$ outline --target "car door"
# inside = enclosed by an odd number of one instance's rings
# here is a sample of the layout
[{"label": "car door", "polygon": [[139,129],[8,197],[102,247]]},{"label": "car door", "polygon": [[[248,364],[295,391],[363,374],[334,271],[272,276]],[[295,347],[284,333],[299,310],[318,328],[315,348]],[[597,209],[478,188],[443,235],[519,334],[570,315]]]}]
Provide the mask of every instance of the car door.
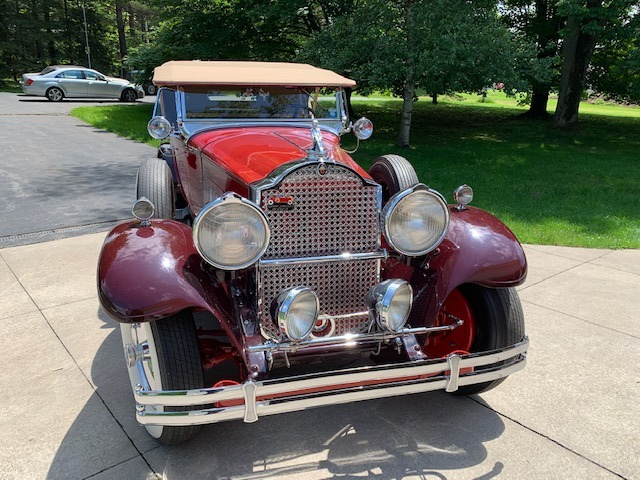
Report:
[{"label": "car door", "polygon": [[61,86],[67,97],[87,97],[87,84],[82,70],[71,69],[69,70],[65,70],[59,73],[56,77],[58,80],[58,84]]},{"label": "car door", "polygon": [[109,84],[109,83],[105,76],[93,70],[84,70],[84,74],[87,80],[87,96],[92,97],[114,97],[113,86]]}]

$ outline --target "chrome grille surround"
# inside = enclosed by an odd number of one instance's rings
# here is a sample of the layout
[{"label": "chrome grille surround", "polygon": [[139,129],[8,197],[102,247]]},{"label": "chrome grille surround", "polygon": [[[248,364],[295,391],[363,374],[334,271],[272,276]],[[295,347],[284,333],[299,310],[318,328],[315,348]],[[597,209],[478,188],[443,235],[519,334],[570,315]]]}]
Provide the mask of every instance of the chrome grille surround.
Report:
[{"label": "chrome grille surround", "polygon": [[[335,324],[333,335],[362,332],[368,328],[370,321],[365,298],[370,289],[379,282],[381,256],[379,214],[381,206],[381,188],[377,184],[365,180],[346,166],[331,162],[310,161],[292,166],[290,170],[280,174],[275,181],[257,188],[256,200],[267,216],[272,234],[269,246],[258,266],[258,305],[260,325],[264,336],[278,341],[281,337],[271,318],[270,307],[273,300],[284,289],[294,286],[308,286],[317,293],[320,303],[320,317],[330,317]],[[269,208],[268,201],[272,197],[293,198],[293,204],[287,208]],[[335,260],[335,256],[349,254],[378,254],[378,258]],[[296,259],[295,262],[277,262],[281,259]],[[333,261],[317,261],[332,256]]]}]

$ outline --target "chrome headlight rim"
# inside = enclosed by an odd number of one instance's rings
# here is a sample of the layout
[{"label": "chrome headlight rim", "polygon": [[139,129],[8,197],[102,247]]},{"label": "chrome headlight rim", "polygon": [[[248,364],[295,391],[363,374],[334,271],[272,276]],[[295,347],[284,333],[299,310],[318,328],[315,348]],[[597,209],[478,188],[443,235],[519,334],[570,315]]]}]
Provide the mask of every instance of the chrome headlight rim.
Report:
[{"label": "chrome headlight rim", "polygon": [[153,116],[149,121],[147,125],[147,130],[150,136],[155,139],[162,140],[168,137],[171,133],[171,123],[163,116]]},{"label": "chrome headlight rim", "polygon": [[[299,342],[304,340],[310,336],[317,321],[319,312],[319,300],[317,294],[310,287],[304,286],[295,286],[282,291],[274,300],[276,305],[273,311],[273,318],[281,334],[293,342]],[[309,325],[305,332],[297,337],[293,336],[291,330],[288,326],[291,321],[288,316],[290,310],[294,302],[304,294],[308,294],[312,294],[314,301],[315,312],[313,316],[313,320]]]},{"label": "chrome headlight rim", "polygon": [[[450,221],[450,215],[449,208],[443,195],[421,183],[419,183],[414,186],[397,193],[391,197],[385,205],[381,213],[383,229],[383,234],[387,242],[393,249],[402,254],[407,256],[416,257],[424,255],[429,253],[436,249],[442,242],[446,235]],[[390,226],[390,218],[396,208],[402,201],[415,192],[427,193],[437,199],[441,206],[444,214],[444,227],[441,233],[429,247],[421,250],[412,251],[398,247],[394,242],[389,230]]]},{"label": "chrome headlight rim", "polygon": [[[256,204],[245,198],[233,192],[227,192],[217,199],[209,203],[203,207],[194,220],[192,230],[192,236],[195,247],[199,254],[206,262],[215,267],[223,270],[230,271],[241,270],[255,264],[265,253],[269,245],[271,233],[267,218],[263,211]],[[256,212],[264,227],[265,233],[265,237],[263,245],[257,254],[253,256],[251,260],[238,264],[230,265],[217,262],[209,257],[203,250],[199,240],[200,231],[203,219],[206,218],[207,213],[224,205],[230,204],[241,204],[249,207]]]}]

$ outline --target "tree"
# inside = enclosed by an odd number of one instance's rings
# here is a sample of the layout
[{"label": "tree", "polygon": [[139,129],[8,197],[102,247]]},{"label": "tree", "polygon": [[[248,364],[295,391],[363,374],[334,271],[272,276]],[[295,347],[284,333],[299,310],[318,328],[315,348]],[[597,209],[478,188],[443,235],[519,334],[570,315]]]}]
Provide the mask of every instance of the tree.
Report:
[{"label": "tree", "polygon": [[458,91],[477,91],[495,81],[503,80],[512,74],[512,48],[511,35],[499,20],[494,2],[468,2],[464,0],[406,0],[398,1],[362,0],[350,14],[334,18],[306,43],[298,58],[347,74],[358,81],[360,91],[366,93],[375,89],[388,90],[404,99],[397,142],[400,147],[409,147],[413,103],[418,89],[433,94],[440,94]]},{"label": "tree", "polygon": [[558,67],[560,63],[559,53],[560,41],[560,32],[565,20],[557,12],[556,0],[510,0],[504,2],[501,7],[501,16],[508,26],[516,35],[518,48],[515,59],[517,74],[515,81],[510,87],[511,91],[526,92],[525,102],[531,105],[526,115],[533,118],[547,118],[549,115],[547,111],[550,90],[557,85],[559,76]]},{"label": "tree", "polygon": [[579,104],[586,85],[586,78],[591,59],[599,40],[604,41],[614,35],[620,28],[624,28],[635,15],[637,10],[637,1],[623,0],[611,0],[607,1],[593,0],[559,0],[558,5],[558,12],[567,17],[567,22],[563,32],[562,55],[562,66],[558,102],[554,117],[554,125],[561,128],[575,125],[578,121]]},{"label": "tree", "polygon": [[636,17],[626,25],[624,29],[619,29],[617,35],[609,40],[596,46],[587,78],[588,86],[596,93],[601,94],[608,98],[623,102],[640,103],[640,20]]}]

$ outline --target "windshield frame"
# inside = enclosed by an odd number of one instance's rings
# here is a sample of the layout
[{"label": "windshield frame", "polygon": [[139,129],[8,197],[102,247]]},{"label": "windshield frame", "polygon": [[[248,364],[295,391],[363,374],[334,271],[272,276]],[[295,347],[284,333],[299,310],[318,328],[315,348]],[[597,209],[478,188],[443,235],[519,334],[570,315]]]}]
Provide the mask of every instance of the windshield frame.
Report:
[{"label": "windshield frame", "polygon": [[[310,128],[314,119],[318,122],[319,127],[324,130],[328,130],[339,136],[346,131],[348,124],[348,117],[346,109],[346,101],[344,90],[340,87],[324,87],[325,90],[331,90],[332,95],[323,95],[322,88],[292,87],[307,92],[314,107],[322,100],[334,99],[337,116],[332,118],[324,117],[314,118],[313,114],[306,118],[285,118],[277,117],[263,118],[253,117],[231,118],[210,118],[190,117],[186,115],[187,110],[186,95],[192,91],[191,87],[177,87],[176,93],[177,121],[177,128],[182,131],[185,136],[189,137],[201,131],[213,128],[226,128],[251,126],[283,125]],[[243,89],[247,87],[230,85],[227,88]],[[211,86],[210,90],[215,90],[221,87],[217,86]],[[201,86],[196,90],[202,90]]]}]

